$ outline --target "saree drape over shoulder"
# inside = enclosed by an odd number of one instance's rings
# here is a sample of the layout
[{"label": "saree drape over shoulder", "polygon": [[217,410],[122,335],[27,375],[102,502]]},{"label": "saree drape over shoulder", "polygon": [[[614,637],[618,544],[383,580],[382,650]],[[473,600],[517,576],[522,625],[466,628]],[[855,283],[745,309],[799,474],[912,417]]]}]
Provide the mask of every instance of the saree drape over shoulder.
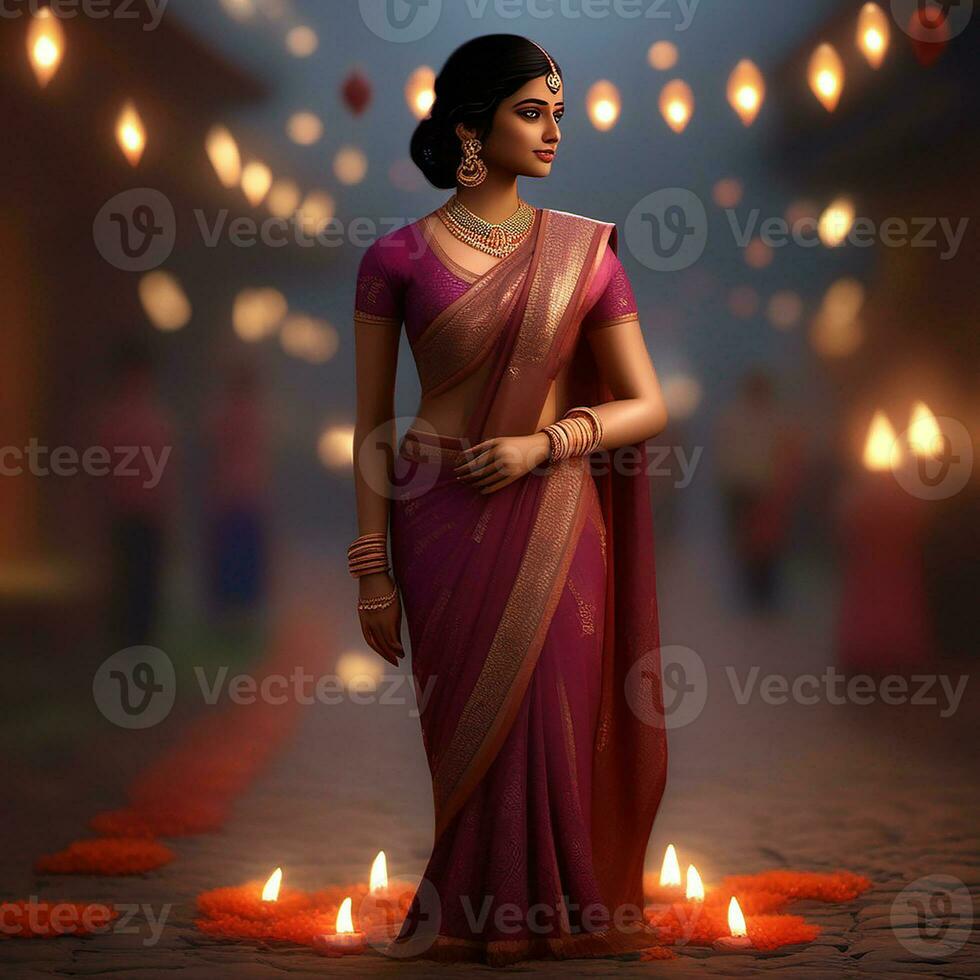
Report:
[{"label": "saree drape over shoulder", "polygon": [[391,554],[409,631],[415,684],[424,693],[420,723],[432,780],[435,821],[434,851],[391,954],[503,964],[523,959],[611,955],[656,944],[656,934],[642,921],[644,855],[665,785],[667,753],[662,698],[652,524],[646,444],[547,464],[489,495],[457,480],[452,471],[463,449],[491,436],[534,433],[553,379],[567,365],[569,405],[597,405],[610,399],[582,330],[584,300],[602,263],[617,242],[615,225],[564,212],[539,208],[529,239],[444,307],[411,342],[424,395],[449,390],[482,368],[487,379],[462,437],[435,433],[413,424],[398,446],[391,516]]}]

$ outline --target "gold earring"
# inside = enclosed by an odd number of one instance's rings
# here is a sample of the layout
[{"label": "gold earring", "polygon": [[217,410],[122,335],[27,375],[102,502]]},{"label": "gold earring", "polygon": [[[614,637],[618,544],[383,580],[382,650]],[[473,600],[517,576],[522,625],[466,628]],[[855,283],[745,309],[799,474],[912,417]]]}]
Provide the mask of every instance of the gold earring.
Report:
[{"label": "gold earring", "polygon": [[482,147],[482,143],[476,138],[462,140],[463,159],[456,172],[457,182],[466,187],[474,187],[480,185],[487,178],[487,167],[478,154]]}]

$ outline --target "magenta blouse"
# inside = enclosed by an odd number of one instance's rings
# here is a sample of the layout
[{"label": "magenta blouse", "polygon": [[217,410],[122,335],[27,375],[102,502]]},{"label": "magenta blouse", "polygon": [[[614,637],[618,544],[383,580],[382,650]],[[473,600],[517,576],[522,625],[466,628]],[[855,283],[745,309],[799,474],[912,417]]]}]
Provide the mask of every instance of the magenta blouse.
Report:
[{"label": "magenta blouse", "polygon": [[[404,226],[379,237],[365,252],[360,263],[356,284],[355,313],[366,319],[405,325],[407,338],[412,345],[438,314],[467,290],[476,276],[470,273],[470,279],[461,278],[468,273],[457,266],[458,274],[446,265],[421,233],[416,223]],[[607,248],[584,302],[583,332],[611,325],[636,316],[637,306],[632,288],[622,263],[611,247]]]}]

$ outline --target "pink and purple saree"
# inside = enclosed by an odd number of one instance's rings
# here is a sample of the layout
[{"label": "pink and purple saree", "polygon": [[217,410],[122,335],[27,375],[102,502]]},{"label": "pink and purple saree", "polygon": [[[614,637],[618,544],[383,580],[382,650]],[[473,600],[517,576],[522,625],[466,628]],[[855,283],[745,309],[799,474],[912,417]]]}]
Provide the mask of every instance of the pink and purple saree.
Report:
[{"label": "pink and purple saree", "polygon": [[463,436],[440,435],[413,424],[399,445],[391,510],[391,554],[408,626],[415,683],[427,695],[419,721],[432,779],[436,839],[424,876],[391,954],[502,965],[524,959],[612,955],[655,945],[656,933],[642,920],[644,856],[665,783],[667,754],[662,699],[652,523],[645,444],[629,448],[628,465],[617,465],[618,450],[547,464],[488,496],[456,480],[452,471],[463,449],[491,436],[533,433],[553,379],[567,365],[569,405],[597,405],[613,396],[600,380],[588,342],[580,342],[584,298],[608,249],[616,250],[616,225],[540,208],[529,238],[443,309],[412,343],[424,394],[449,389],[482,368],[487,379]]}]

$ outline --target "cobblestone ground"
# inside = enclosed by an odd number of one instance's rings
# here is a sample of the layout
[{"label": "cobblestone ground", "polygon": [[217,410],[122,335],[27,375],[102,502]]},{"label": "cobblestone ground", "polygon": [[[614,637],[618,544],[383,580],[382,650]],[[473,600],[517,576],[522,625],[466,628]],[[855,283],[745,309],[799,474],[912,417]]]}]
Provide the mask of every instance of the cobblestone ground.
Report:
[{"label": "cobblestone ground", "polygon": [[[758,694],[739,704],[727,666],[742,685],[752,667],[789,676],[821,673],[828,661],[833,596],[808,580],[805,597],[777,619],[756,623],[731,615],[696,554],[684,558],[664,548],[659,557],[664,642],[695,649],[708,665],[708,700],[696,721],[672,731],[669,785],[649,849],[648,870],[656,870],[666,842],[676,843],[682,864],[693,861],[709,886],[726,874],[785,868],[819,870],[848,869],[871,876],[874,889],[845,907],[806,902],[790,908],[823,927],[815,943],[770,954],[725,955],[682,947],[676,960],[642,963],[630,958],[519,965],[507,969],[524,975],[692,977],[758,975],[816,978],[850,976],[980,977],[980,934],[974,928],[972,902],[965,912],[952,893],[953,925],[930,939],[894,901],[908,884],[932,875],[941,886],[960,881],[974,899],[980,886],[980,845],[977,838],[980,797],[975,760],[978,701],[972,678],[956,713],[944,719],[941,691],[939,705],[833,704],[822,696],[813,704],[766,704]],[[307,708],[297,737],[241,800],[223,833],[175,841],[178,859],[158,873],[140,879],[34,878],[29,869],[34,856],[83,835],[84,822],[94,810],[116,803],[119,786],[105,770],[95,779],[78,752],[67,767],[54,757],[41,761],[56,778],[26,777],[38,760],[23,759],[23,792],[14,794],[19,837],[3,858],[3,894],[139,903],[158,917],[169,908],[159,941],[153,942],[144,913],[133,921],[139,932],[50,941],[0,942],[0,969],[5,977],[71,976],[176,977],[185,980],[307,974],[342,976],[421,976],[491,973],[490,968],[404,964],[376,955],[328,961],[302,948],[219,941],[198,933],[193,924],[193,897],[204,889],[256,879],[281,864],[292,886],[314,888],[365,876],[376,850],[385,849],[392,875],[419,875],[432,842],[430,792],[417,723],[406,704],[344,704]],[[349,582],[307,575],[327,594],[349,599]],[[133,759],[117,748],[119,773],[134,769]],[[942,667],[953,678],[970,671],[969,664]]]}]

